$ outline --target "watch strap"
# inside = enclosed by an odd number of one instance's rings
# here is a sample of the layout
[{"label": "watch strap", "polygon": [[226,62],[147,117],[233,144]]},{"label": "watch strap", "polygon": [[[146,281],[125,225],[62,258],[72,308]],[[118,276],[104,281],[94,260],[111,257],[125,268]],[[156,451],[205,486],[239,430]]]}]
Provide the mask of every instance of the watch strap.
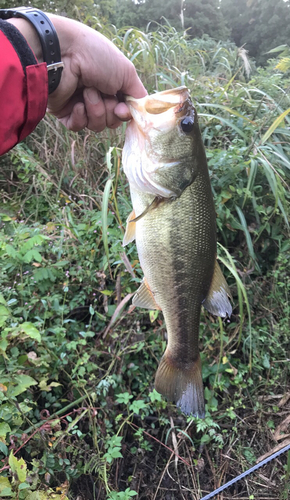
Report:
[{"label": "watch strap", "polygon": [[37,32],[40,40],[43,54],[43,60],[47,63],[48,75],[48,80],[49,94],[55,91],[59,83],[64,65],[61,61],[61,55],[58,37],[55,29],[52,23],[46,14],[44,14],[41,10],[31,7],[20,7],[13,9],[0,9],[0,18],[6,20],[14,17],[17,18],[23,18],[29,21],[33,25]]}]

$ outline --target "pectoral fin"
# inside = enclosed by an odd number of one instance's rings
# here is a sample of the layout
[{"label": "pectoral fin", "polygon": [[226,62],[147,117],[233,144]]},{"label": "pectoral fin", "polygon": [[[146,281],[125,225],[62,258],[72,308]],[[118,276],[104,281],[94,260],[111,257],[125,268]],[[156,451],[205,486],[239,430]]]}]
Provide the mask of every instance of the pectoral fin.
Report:
[{"label": "pectoral fin", "polygon": [[206,298],[202,304],[211,314],[222,317],[231,316],[232,312],[232,307],[228,297],[232,298],[230,290],[226,282],[219,265],[216,260],[215,267],[212,282],[208,294]]},{"label": "pectoral fin", "polygon": [[136,216],[130,221],[131,223],[133,222],[135,223],[142,218],[149,212],[160,204],[163,199],[163,198],[156,196],[153,200],[140,215],[136,217]]},{"label": "pectoral fin", "polygon": [[133,210],[127,219],[127,224],[125,234],[123,240],[123,247],[127,245],[128,243],[132,242],[135,238],[136,222],[134,221],[135,217],[136,219],[135,210]]},{"label": "pectoral fin", "polygon": [[147,283],[146,279],[144,279],[141,285],[134,296],[132,302],[133,305],[139,307],[152,310],[157,309],[161,310],[160,309],[154,298],[154,296]]}]

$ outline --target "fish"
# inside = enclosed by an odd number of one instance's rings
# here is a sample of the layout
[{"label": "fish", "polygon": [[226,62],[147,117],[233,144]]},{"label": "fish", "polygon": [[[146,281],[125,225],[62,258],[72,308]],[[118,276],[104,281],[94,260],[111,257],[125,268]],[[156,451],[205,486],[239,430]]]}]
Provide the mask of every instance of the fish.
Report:
[{"label": "fish", "polygon": [[135,240],[144,278],[132,301],[135,306],[151,310],[158,309],[162,311],[167,331],[167,347],[160,361],[155,378],[155,389],[188,415],[204,418],[205,408],[201,361],[198,344],[201,307],[206,308],[211,314],[223,317],[231,315],[230,291],[217,261],[216,216],[206,157],[198,122],[198,117],[188,89],[184,86],[163,91],[138,99],[128,96],[126,102],[133,118],[127,126],[122,158],[123,168],[129,184],[133,209],[127,220],[123,247]]}]

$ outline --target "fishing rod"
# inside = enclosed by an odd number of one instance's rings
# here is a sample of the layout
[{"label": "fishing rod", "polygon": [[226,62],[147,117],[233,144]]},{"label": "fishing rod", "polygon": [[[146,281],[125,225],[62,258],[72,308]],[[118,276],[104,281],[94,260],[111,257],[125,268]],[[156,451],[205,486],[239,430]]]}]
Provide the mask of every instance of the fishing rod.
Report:
[{"label": "fishing rod", "polygon": [[248,475],[252,473],[269,462],[273,460],[290,449],[290,442],[289,444],[260,462],[254,466],[237,476],[222,486],[218,488],[211,493],[201,498],[200,500],[209,500],[217,495],[221,492],[242,479]]}]

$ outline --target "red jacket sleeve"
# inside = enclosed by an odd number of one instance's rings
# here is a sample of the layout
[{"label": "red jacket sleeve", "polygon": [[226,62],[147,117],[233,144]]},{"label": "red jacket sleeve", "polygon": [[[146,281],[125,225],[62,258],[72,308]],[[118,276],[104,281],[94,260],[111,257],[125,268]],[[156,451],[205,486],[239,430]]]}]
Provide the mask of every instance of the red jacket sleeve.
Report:
[{"label": "red jacket sleeve", "polygon": [[25,39],[13,25],[4,21],[0,21],[0,51],[1,55],[0,60],[0,155],[5,153],[32,132],[43,117],[46,110],[48,95],[48,80],[46,63],[38,63],[33,53]]}]

